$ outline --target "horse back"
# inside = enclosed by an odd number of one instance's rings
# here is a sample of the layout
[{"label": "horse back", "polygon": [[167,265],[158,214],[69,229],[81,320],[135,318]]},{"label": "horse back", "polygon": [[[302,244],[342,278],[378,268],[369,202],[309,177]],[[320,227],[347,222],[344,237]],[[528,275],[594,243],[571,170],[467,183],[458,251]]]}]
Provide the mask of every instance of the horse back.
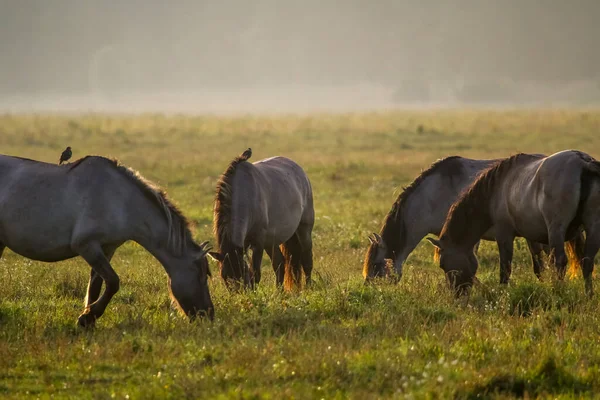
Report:
[{"label": "horse back", "polygon": [[266,234],[267,241],[281,243],[293,235],[301,221],[312,224],[314,220],[313,198],[311,184],[304,170],[296,162],[284,157],[274,157],[252,163],[243,163],[239,165],[235,175],[232,190],[233,203],[232,212],[232,228],[239,233],[238,242],[244,236],[255,234]]},{"label": "horse back", "polygon": [[567,226],[577,216],[581,194],[581,179],[583,171],[582,159],[577,152],[569,151],[564,151],[547,157],[539,155],[529,155],[520,162],[516,161],[513,168],[505,175],[499,188],[493,204],[494,219],[500,222],[512,227],[517,235],[541,242],[547,242],[548,225]]},{"label": "horse back", "polygon": [[61,166],[21,159],[4,156],[0,156],[0,201],[4,206],[15,207],[27,207],[30,214],[40,213],[45,214],[44,219],[56,217],[64,221],[74,218],[82,213],[93,213],[98,216],[105,210],[110,210],[111,204],[122,207],[136,187],[123,174],[119,173],[112,161],[101,157],[88,157],[79,161],[77,167],[71,168],[76,163]]},{"label": "horse back", "polygon": [[496,160],[477,160],[456,156],[439,161],[419,176],[404,191],[400,196],[400,200],[404,223],[408,224],[413,223],[421,226],[418,230],[416,226],[406,227],[410,231],[416,230],[439,235],[451,205],[455,202],[463,191],[475,180],[479,173],[493,164]]},{"label": "horse back", "polygon": [[0,240],[16,252],[33,259],[51,259],[67,253],[73,238],[83,229],[92,229],[100,235],[104,232],[111,235],[119,226],[127,224],[128,216],[124,207],[130,194],[131,185],[110,164],[110,160],[98,158],[91,158],[82,162],[77,168],[71,169],[69,165],[60,166],[5,156],[0,156],[0,234]]}]

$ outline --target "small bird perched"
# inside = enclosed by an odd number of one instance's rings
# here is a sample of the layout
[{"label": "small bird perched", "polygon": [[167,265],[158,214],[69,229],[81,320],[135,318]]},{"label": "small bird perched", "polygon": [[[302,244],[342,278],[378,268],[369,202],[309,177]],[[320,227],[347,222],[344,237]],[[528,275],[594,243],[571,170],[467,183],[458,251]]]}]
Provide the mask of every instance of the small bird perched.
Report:
[{"label": "small bird perched", "polygon": [[60,165],[64,162],[68,161],[72,156],[72,151],[70,146],[68,146],[62,153],[60,158],[59,165]]},{"label": "small bird perched", "polygon": [[244,160],[248,160],[252,155],[252,151],[251,148],[249,148],[243,152],[241,156]]}]

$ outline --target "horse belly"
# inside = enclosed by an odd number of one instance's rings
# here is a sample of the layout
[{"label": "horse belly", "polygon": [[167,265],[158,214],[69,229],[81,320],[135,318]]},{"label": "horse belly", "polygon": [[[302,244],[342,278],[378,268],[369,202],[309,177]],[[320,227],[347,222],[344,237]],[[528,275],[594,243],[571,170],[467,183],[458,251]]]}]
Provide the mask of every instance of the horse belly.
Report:
[{"label": "horse belly", "polygon": [[515,222],[516,232],[517,236],[541,243],[547,243],[548,239],[548,229],[542,214],[539,212],[532,212],[527,219],[523,219]]},{"label": "horse belly", "polygon": [[286,198],[291,199],[284,202],[270,202],[275,206],[268,208],[268,224],[266,232],[267,240],[272,243],[282,243],[288,240],[295,233],[298,228],[304,212],[304,205],[300,199],[300,197],[296,195],[297,196],[289,196]]},{"label": "horse belly", "polygon": [[488,241],[496,241],[495,232],[493,227],[484,233],[481,239]]},{"label": "horse belly", "polygon": [[22,256],[33,260],[47,262],[55,262],[64,260],[78,256],[78,254],[73,251],[70,246],[48,247],[43,248],[41,247],[31,247],[20,245],[18,247],[12,246],[7,246],[10,250]]},{"label": "horse belly", "polygon": [[267,231],[266,238],[266,243],[279,244],[283,243],[293,236],[297,229],[299,224],[299,218],[295,221],[288,219],[283,223],[276,226],[269,227]]},{"label": "horse belly", "polygon": [[14,235],[5,239],[4,244],[12,251],[24,257],[40,261],[53,262],[63,260],[77,256],[71,248],[70,240],[63,239],[57,236],[51,237],[43,237],[36,235],[30,235],[25,237],[21,235]]},{"label": "horse belly", "polygon": [[288,240],[298,229],[302,216],[303,209],[300,206],[290,207],[291,208],[277,207],[269,208],[268,217],[268,222],[266,232],[266,242],[274,244],[280,244]]},{"label": "horse belly", "polygon": [[547,232],[546,220],[539,205],[539,195],[537,186],[532,182],[518,190],[513,191],[509,200],[507,221],[509,220],[515,232],[516,236],[523,237],[530,240],[542,243],[547,241]]},{"label": "horse belly", "polygon": [[64,226],[58,223],[54,224],[42,224],[38,222],[44,220],[39,218],[37,224],[28,218],[24,218],[19,221],[9,220],[2,220],[0,232],[0,242],[17,254],[34,260],[45,261],[57,261],[67,259],[76,256],[71,247],[71,230]]}]

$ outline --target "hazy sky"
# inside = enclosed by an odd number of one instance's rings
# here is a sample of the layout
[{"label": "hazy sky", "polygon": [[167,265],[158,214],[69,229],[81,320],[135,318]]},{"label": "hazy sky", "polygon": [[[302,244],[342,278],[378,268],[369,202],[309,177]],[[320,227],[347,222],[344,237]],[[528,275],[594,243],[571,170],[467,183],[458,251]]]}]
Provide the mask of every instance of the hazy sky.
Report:
[{"label": "hazy sky", "polygon": [[191,98],[200,94],[228,97],[222,93],[240,92],[265,96],[292,87],[300,93],[310,91],[324,96],[324,89],[370,87],[375,92],[422,85],[454,89],[462,85],[510,81],[538,85],[590,81],[600,86],[599,18],[600,0],[410,0],[286,0],[162,1],[140,0],[118,1],[96,0],[0,0],[0,99],[58,96],[135,96],[160,93]]}]

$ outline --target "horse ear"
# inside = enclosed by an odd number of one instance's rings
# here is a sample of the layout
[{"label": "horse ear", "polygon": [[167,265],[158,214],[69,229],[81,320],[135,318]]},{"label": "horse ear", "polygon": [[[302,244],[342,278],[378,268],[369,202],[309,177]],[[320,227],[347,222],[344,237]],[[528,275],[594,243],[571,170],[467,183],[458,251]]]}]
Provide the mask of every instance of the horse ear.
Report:
[{"label": "horse ear", "polygon": [[196,254],[196,259],[200,259],[208,254],[212,247],[210,246],[208,241],[206,241],[199,245],[199,251],[197,255]]},{"label": "horse ear", "polygon": [[382,236],[377,235],[379,234],[373,233],[372,234],[368,236],[369,241],[373,244],[380,244],[382,240],[381,237]]},{"label": "horse ear", "polygon": [[208,254],[213,260],[219,262],[223,262],[224,258],[223,255],[217,252],[209,251]]},{"label": "horse ear", "polygon": [[439,241],[439,240],[429,237],[425,238],[435,247],[439,249],[441,249],[441,245]]}]

